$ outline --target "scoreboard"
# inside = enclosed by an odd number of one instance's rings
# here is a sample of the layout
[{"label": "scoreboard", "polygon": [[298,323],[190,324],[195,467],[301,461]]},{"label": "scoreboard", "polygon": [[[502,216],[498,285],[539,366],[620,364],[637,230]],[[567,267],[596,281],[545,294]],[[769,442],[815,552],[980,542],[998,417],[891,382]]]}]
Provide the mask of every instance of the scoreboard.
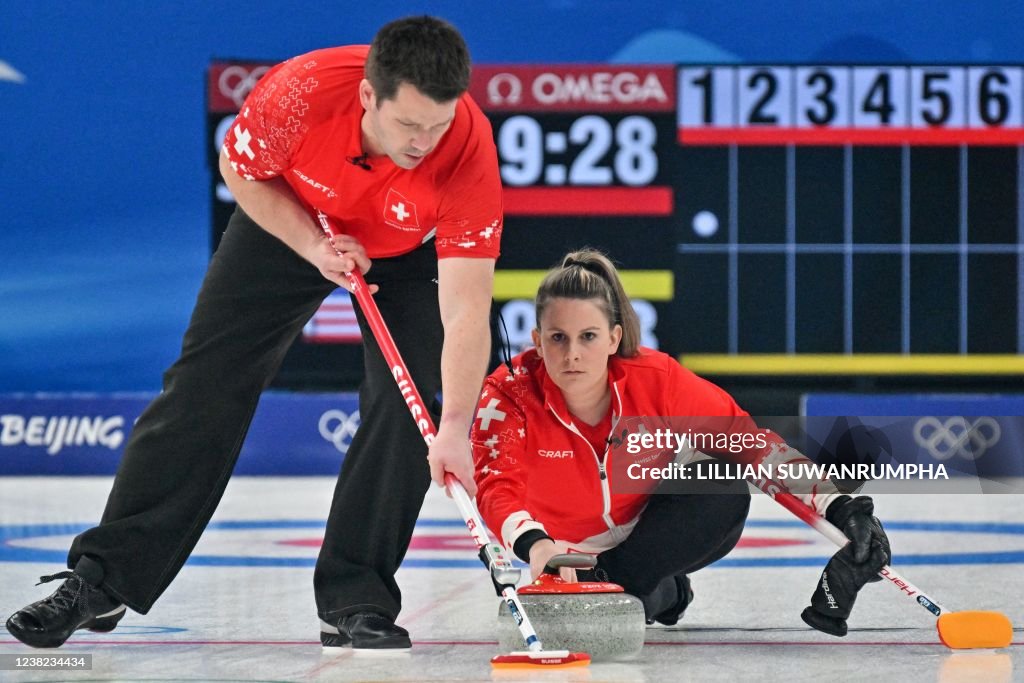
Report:
[{"label": "scoreboard", "polygon": [[[685,355],[688,365],[707,372],[894,372],[1020,373],[1024,338],[1024,214],[1021,200],[1024,133],[1024,69],[1016,66],[688,65],[679,67],[581,66],[520,67],[479,68],[473,94],[494,120],[503,180],[514,201],[509,201],[506,234],[517,263],[542,260],[521,249],[520,238],[539,252],[568,230],[575,244],[599,243],[627,268],[668,268],[673,285],[672,300],[657,304],[656,336],[664,350]],[[608,201],[577,206],[574,198],[603,194]],[[671,131],[663,114],[673,110]]]},{"label": "scoreboard", "polygon": [[678,114],[681,144],[850,144],[891,145],[914,144],[939,145],[979,144],[984,145],[1020,145],[1024,114],[1021,67],[978,66],[968,67],[932,66],[897,67],[875,66],[686,66],[679,70],[680,104]]},{"label": "scoreboard", "polygon": [[[492,121],[504,188],[505,228],[495,294],[515,350],[527,344],[534,324],[531,299],[542,273],[567,251],[587,245],[600,248],[617,261],[642,322],[645,343],[681,356],[699,373],[962,373],[992,375],[1024,372],[1024,183],[1024,67],[1009,65],[476,65],[470,92]],[[303,377],[303,362],[314,375],[353,341],[350,306],[344,293],[330,299],[286,361],[285,376]],[[217,62],[208,70],[210,151],[214,170],[221,134],[264,64]],[[214,243],[223,229],[232,202],[214,173]]]},{"label": "scoreboard", "polygon": [[[962,358],[943,359],[935,369],[952,371],[950,364],[972,367],[968,354],[1017,354],[1024,351],[1021,180],[1024,106],[1020,66],[708,66],[687,66],[679,70],[678,140],[685,176],[680,204],[681,218],[701,216],[706,230],[680,224],[677,265],[685,288],[712,296],[688,297],[702,313],[720,312],[713,324],[680,331],[685,349],[728,353],[840,354],[895,354],[896,369],[912,354],[951,354]],[[987,367],[1011,368],[997,358]]]}]

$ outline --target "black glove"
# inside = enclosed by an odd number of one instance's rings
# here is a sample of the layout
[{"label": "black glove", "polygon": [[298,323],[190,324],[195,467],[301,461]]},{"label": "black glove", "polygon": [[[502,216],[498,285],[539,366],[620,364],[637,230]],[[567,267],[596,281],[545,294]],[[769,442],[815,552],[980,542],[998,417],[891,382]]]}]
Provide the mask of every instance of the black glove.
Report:
[{"label": "black glove", "polygon": [[811,606],[806,608],[801,615],[805,623],[818,630],[841,637],[847,634],[846,620],[850,615],[858,592],[866,583],[881,580],[878,572],[892,560],[889,542],[879,520],[873,516],[873,500],[867,496],[852,498],[844,495],[832,503],[826,513],[826,519],[842,530],[852,540],[832,557],[823,572],[811,599]]},{"label": "black glove", "polygon": [[[825,515],[827,520],[842,531],[851,540],[850,544],[853,548],[853,561],[859,565],[867,563],[874,567],[869,582],[881,581],[881,577],[877,573],[881,567],[891,562],[891,551],[889,541],[879,520],[874,515],[873,500],[868,496],[861,496],[854,498],[842,495],[830,504]],[[868,562],[876,553],[876,546],[885,557],[881,563]]]}]

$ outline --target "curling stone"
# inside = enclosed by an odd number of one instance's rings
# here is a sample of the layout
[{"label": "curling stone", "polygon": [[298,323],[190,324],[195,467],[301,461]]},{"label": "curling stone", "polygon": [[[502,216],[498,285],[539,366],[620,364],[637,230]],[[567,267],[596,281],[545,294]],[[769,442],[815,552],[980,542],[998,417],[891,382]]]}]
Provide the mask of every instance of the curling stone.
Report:
[{"label": "curling stone", "polygon": [[[565,650],[586,652],[596,661],[633,659],[641,652],[644,642],[646,624],[643,605],[639,599],[625,592],[621,586],[607,582],[565,582],[558,575],[559,568],[589,569],[596,565],[596,556],[584,554],[555,555],[545,568],[545,573],[534,582],[516,590],[526,612],[545,650]],[[499,648],[506,651],[523,649],[522,637],[507,607],[502,602],[499,606],[498,630]]]}]

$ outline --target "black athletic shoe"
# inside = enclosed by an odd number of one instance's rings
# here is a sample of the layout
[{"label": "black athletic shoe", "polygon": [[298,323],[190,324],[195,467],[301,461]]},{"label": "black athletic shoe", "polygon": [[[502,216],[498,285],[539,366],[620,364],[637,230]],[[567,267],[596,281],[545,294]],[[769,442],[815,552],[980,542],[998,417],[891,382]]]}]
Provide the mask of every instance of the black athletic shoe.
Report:
[{"label": "black athletic shoe", "polygon": [[676,625],[689,605],[693,600],[694,596],[688,575],[678,574],[664,578],[653,591],[642,599],[647,617],[646,621],[649,626],[658,623],[668,626]]},{"label": "black athletic shoe", "polygon": [[360,612],[342,617],[335,628],[321,620],[321,643],[326,648],[351,647],[358,650],[407,650],[412,647],[408,632],[403,628],[396,625],[393,620],[382,614],[371,612]]},{"label": "black athletic shoe", "polygon": [[113,630],[126,611],[126,607],[100,589],[91,585],[77,573],[66,571],[54,575],[41,577],[40,584],[59,579],[65,579],[62,585],[49,597],[31,604],[12,615],[6,622],[6,628],[18,640],[33,647],[42,648],[53,648],[61,646],[77,629],[87,629],[97,632],[107,632]]}]

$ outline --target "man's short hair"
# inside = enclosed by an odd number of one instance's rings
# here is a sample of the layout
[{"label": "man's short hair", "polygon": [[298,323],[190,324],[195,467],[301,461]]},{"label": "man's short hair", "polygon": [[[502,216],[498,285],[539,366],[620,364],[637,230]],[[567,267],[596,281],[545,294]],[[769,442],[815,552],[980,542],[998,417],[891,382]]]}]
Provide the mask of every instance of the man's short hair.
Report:
[{"label": "man's short hair", "polygon": [[417,16],[392,21],[379,30],[371,45],[364,72],[374,89],[378,102],[393,98],[402,83],[407,83],[437,102],[448,102],[461,96],[469,87],[471,61],[466,43],[456,28],[444,20],[429,16]]}]

